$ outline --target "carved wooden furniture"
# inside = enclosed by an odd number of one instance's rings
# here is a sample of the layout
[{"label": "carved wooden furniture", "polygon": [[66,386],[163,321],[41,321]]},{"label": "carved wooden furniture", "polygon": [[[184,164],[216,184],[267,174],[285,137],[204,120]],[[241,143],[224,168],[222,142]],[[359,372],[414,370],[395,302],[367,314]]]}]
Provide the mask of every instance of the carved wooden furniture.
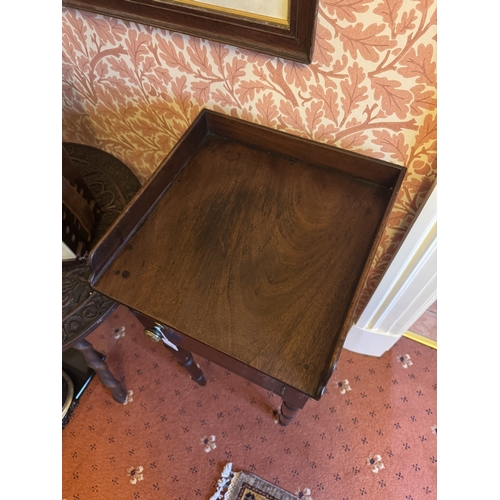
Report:
[{"label": "carved wooden furniture", "polygon": [[62,417],[63,425],[65,425],[68,414],[70,410],[74,395],[74,385],[72,380],[64,370],[62,372]]},{"label": "carved wooden furniture", "polygon": [[[133,197],[140,187],[140,183],[128,167],[109,154],[98,149],[82,145],[66,143],[63,146],[63,173],[73,182],[78,182],[81,190],[86,192],[87,200],[93,199],[98,207],[89,202],[89,209],[95,216],[95,220],[86,227],[92,231],[87,247],[92,248]],[[91,271],[85,258],[62,263],[62,346],[63,352],[72,347],[81,352],[88,366],[96,372],[103,384],[111,390],[114,399],[121,404],[126,401],[126,391],[110,372],[103,358],[85,338],[119,305],[114,301],[90,288],[89,279]],[[73,214],[71,201],[63,205],[63,233],[67,222],[81,220]],[[67,234],[77,234],[78,227],[74,226]],[[81,246],[74,247],[75,254],[81,254]],[[76,169],[72,177],[68,170],[72,168]],[[63,200],[67,199],[64,195],[63,183]]]},{"label": "carved wooden furniture", "polygon": [[88,258],[94,272],[91,282],[93,289],[131,308],[150,332],[155,331],[174,346],[196,353],[283,397],[279,422],[286,426],[310,397],[319,400],[335,367],[346,335],[352,323],[357,298],[405,173],[405,168],[352,153],[209,111],[203,110],[140,193],[117,220]]},{"label": "carved wooden furniture", "polygon": [[100,213],[99,207],[94,197],[63,146],[62,149],[62,230],[63,252],[63,260],[73,260],[78,257],[82,257],[89,249],[96,220]]}]

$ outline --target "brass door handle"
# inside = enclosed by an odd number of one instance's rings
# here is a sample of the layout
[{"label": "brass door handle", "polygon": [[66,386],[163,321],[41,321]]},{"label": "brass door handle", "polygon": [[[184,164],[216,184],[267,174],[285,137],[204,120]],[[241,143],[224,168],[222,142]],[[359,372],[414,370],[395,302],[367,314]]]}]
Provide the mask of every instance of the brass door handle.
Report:
[{"label": "brass door handle", "polygon": [[156,323],[154,327],[144,329],[144,334],[148,337],[155,342],[159,342],[161,341],[167,346],[178,352],[178,347],[168,339],[165,335],[162,330],[162,325]]}]

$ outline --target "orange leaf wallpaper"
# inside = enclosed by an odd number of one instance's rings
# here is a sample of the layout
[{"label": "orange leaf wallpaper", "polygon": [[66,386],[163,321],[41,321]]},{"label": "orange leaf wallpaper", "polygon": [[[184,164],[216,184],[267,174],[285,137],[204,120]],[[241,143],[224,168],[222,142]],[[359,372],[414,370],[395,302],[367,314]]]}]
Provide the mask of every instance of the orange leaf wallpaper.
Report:
[{"label": "orange leaf wallpaper", "polygon": [[148,179],[197,115],[204,107],[276,129],[405,166],[408,172],[365,285],[360,306],[365,304],[377,285],[436,176],[437,137],[436,100],[436,0],[320,0],[318,14],[313,61],[306,65],[156,28],[62,7],[63,141],[87,144],[109,152],[129,166],[143,183]]}]

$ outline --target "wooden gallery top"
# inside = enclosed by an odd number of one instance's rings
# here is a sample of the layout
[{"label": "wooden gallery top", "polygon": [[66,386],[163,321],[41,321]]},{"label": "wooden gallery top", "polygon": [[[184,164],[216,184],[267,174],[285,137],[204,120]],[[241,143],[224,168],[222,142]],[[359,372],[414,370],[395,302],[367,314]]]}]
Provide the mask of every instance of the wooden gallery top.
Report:
[{"label": "wooden gallery top", "polygon": [[352,324],[356,302],[405,173],[405,168],[202,109],[200,114],[157,170],[106,234],[89,257],[94,274],[91,284],[98,291],[170,328],[263,374],[292,387],[312,398],[319,399],[337,361],[345,337]]}]

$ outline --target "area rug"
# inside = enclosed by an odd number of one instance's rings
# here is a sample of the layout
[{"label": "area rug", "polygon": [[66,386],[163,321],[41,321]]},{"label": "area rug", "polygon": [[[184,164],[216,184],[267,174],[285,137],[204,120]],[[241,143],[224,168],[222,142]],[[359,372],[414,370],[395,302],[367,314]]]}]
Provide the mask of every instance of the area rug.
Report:
[{"label": "area rug", "polygon": [[272,484],[253,474],[243,471],[238,472],[232,471],[232,463],[227,463],[217,484],[217,490],[210,500],[300,500],[300,498]]}]

